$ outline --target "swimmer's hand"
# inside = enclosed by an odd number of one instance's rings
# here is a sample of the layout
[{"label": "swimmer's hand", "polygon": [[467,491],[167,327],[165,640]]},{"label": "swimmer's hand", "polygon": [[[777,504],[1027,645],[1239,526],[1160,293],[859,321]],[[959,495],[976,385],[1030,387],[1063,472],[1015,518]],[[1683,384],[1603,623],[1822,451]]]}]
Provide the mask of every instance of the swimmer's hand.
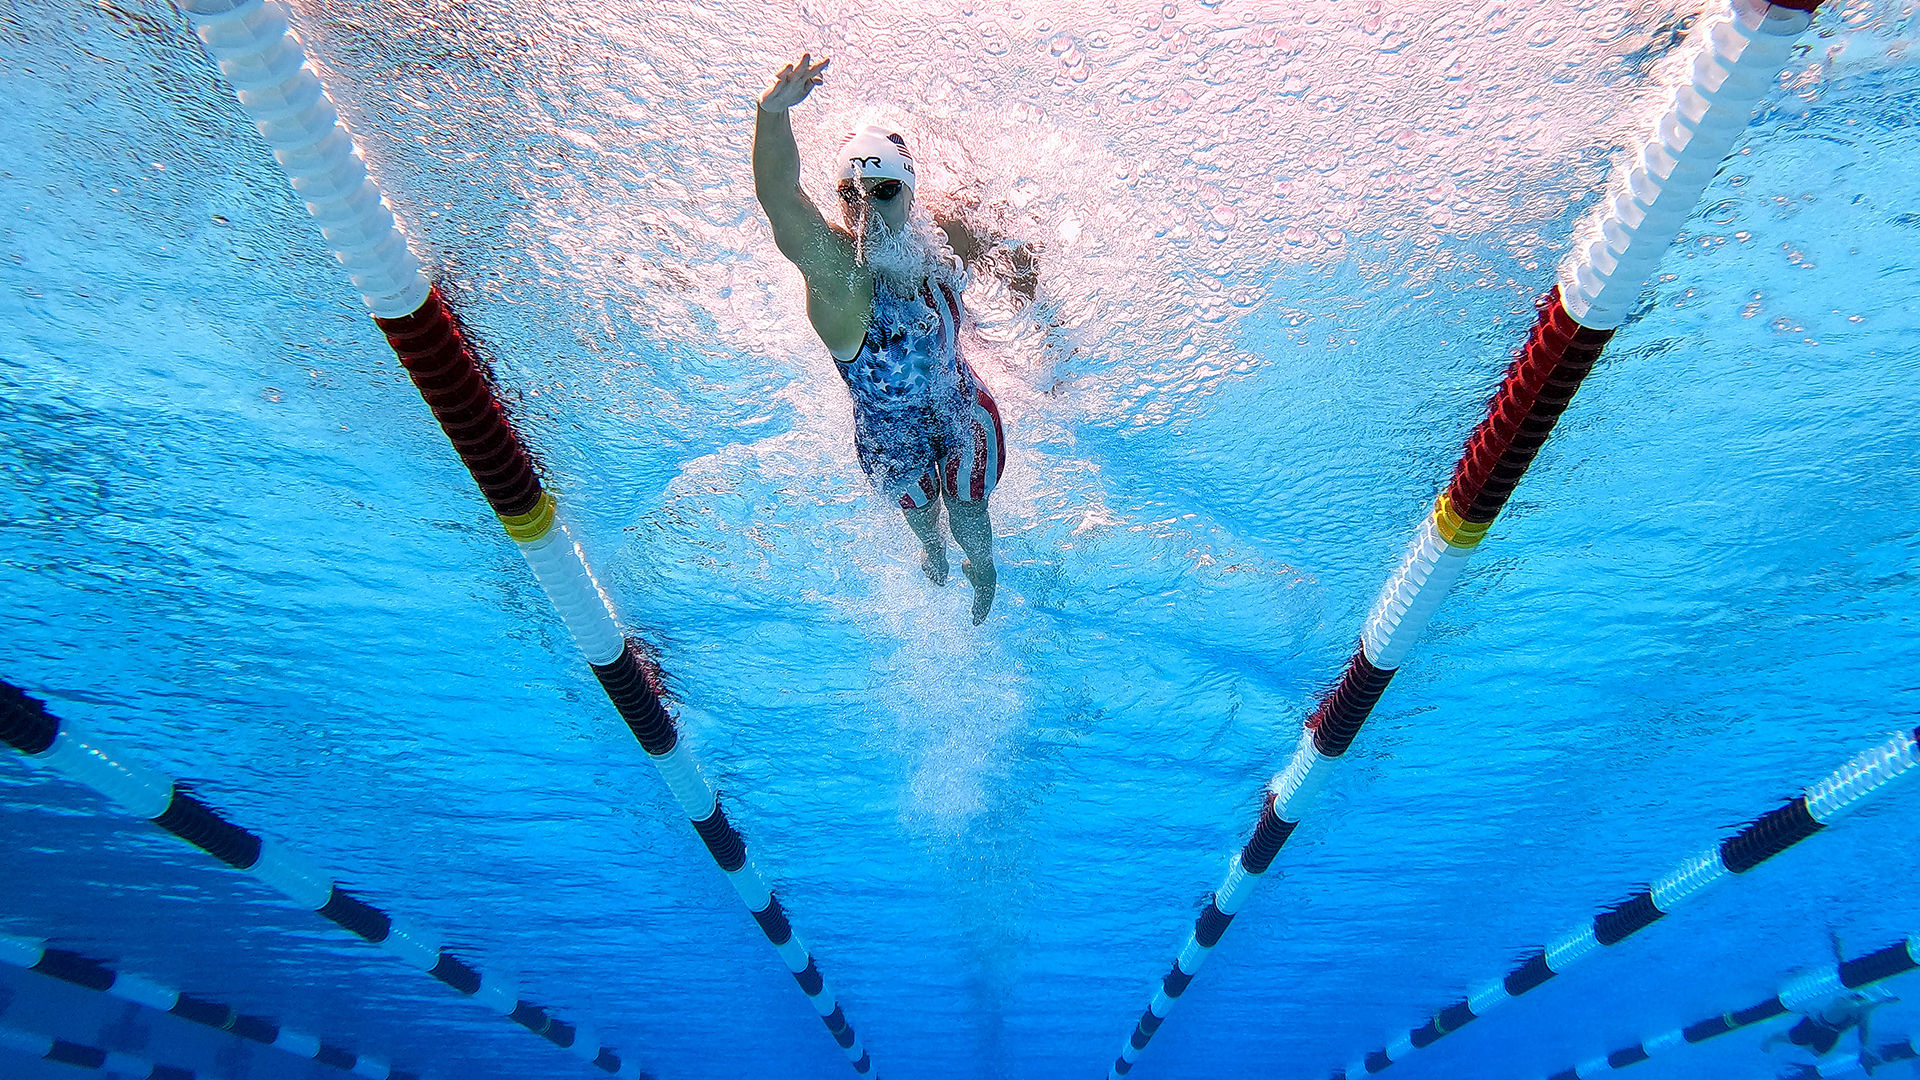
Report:
[{"label": "swimmer's hand", "polygon": [[803,53],[798,63],[782,67],[773,84],[760,98],[759,108],[770,113],[784,113],[807,98],[813,88],[823,83],[822,73],[831,60],[823,59],[816,65],[812,64],[810,53]]}]

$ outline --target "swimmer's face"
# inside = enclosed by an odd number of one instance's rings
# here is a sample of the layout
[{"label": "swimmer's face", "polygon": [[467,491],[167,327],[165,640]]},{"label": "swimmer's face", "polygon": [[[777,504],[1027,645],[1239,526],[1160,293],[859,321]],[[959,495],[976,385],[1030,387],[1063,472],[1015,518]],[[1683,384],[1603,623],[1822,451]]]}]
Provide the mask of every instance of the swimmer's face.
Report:
[{"label": "swimmer's face", "polygon": [[885,178],[842,180],[838,192],[849,228],[857,229],[864,214],[870,234],[883,226],[886,232],[896,234],[905,229],[912,198],[912,189],[897,180]]}]

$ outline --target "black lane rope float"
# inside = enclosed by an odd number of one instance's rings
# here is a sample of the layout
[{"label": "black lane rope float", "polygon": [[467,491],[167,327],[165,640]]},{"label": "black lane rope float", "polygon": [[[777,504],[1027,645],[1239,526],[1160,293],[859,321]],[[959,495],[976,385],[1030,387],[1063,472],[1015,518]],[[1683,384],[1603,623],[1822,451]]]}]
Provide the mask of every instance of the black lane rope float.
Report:
[{"label": "black lane rope float", "polygon": [[[421,1080],[416,1073],[392,1069],[385,1061],[363,1055],[282,1026],[268,1018],[238,1012],[230,1006],[188,994],[144,978],[117,971],[96,960],[68,950],[49,947],[44,940],[0,934],[0,961],[77,986],[180,1018],[372,1080]],[[103,1065],[113,1071],[126,1071]]]},{"label": "black lane rope float", "polygon": [[781,904],[748,857],[745,844],[660,701],[660,676],[639,642],[624,636],[608,601],[535,470],[532,457],[489,385],[438,289],[430,286],[323,86],[307,64],[304,49],[288,29],[285,10],[271,0],[176,0],[274,154],[461,460],[556,608],[604,690],[672,792],[693,828],[858,1074],[872,1074],[871,1058]]},{"label": "black lane rope float", "polygon": [[[27,757],[28,763],[53,770],[92,789],[235,869],[246,872],[299,904],[386,951],[605,1072],[630,1080],[645,1078],[635,1061],[623,1060],[613,1048],[599,1045],[592,1026],[560,1020],[543,1007],[519,999],[511,985],[438,947],[439,937],[424,927],[396,917],[341,889],[330,876],[281,844],[239,826],[159,772],[138,763],[76,723],[55,718],[40,701],[0,679],[0,740]],[[182,996],[171,1008],[185,1007],[195,1013],[221,1008],[224,1024],[238,1013]],[[102,974],[69,966],[69,974],[98,981]],[[124,984],[131,992],[152,989],[131,981]],[[250,1022],[248,1030],[265,1033]]]},{"label": "black lane rope float", "polygon": [[1483,985],[1465,999],[1434,1014],[1425,1024],[1404,1033],[1386,1046],[1331,1074],[1334,1080],[1354,1080],[1380,1072],[1482,1016],[1497,1005],[1535,989],[1601,948],[1616,945],[1675,910],[1678,906],[1735,875],[1745,873],[1823,829],[1835,819],[1896,780],[1915,771],[1919,729],[1894,733],[1884,742],[1860,754],[1782,806],[1754,820],[1732,836],[1683,863],[1644,890],[1534,952],[1506,976]]},{"label": "black lane rope float", "polygon": [[420,1080],[417,1073],[393,1069],[386,1063],[282,1026],[268,1018],[238,1012],[228,1005],[189,995],[144,978],[116,971],[103,963],[71,951],[50,947],[42,940],[0,934],[0,961],[74,985],[168,1014],[372,1080]]},{"label": "black lane rope float", "polygon": [[1305,815],[1537,455],[1725,157],[1747,125],[1752,110],[1782,66],[1819,0],[1723,0],[1724,8],[1703,14],[1683,46],[1693,54],[1686,76],[1597,211],[1576,229],[1574,252],[1561,264],[1558,285],[1539,300],[1535,324],[1457,462],[1450,482],[1423,520],[1401,564],[1380,593],[1341,677],[1308,717],[1287,766],[1270,782],[1252,833],[1195,921],[1192,930],[1110,1068],[1109,1080],[1126,1076]]},{"label": "black lane rope float", "polygon": [[1920,933],[1897,943],[1786,983],[1775,996],[1742,1009],[1726,1012],[1644,1040],[1553,1074],[1546,1080],[1588,1080],[1609,1071],[1622,1069],[1687,1045],[1696,1044],[1788,1014],[1805,1014],[1795,1027],[1809,1026],[1808,1038],[1818,1038],[1822,1026],[1830,1039],[1840,1033],[1812,1015],[1824,1003],[1851,991],[1915,970],[1920,964]]}]

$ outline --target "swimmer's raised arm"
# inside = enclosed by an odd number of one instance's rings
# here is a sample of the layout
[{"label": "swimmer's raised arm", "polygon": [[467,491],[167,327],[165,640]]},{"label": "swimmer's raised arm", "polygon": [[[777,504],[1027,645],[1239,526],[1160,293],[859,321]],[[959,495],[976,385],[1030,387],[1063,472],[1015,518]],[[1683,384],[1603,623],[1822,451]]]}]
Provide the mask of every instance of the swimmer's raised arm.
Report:
[{"label": "swimmer's raised arm", "polygon": [[756,196],[768,217],[778,249],[801,270],[808,287],[808,313],[815,330],[831,350],[846,351],[856,347],[865,334],[865,315],[872,302],[870,276],[857,271],[851,236],[830,226],[801,186],[799,154],[787,109],[804,101],[814,87],[820,85],[828,59],[812,65],[810,54],[803,54],[798,63],[785,66],[759,101],[752,154]]}]

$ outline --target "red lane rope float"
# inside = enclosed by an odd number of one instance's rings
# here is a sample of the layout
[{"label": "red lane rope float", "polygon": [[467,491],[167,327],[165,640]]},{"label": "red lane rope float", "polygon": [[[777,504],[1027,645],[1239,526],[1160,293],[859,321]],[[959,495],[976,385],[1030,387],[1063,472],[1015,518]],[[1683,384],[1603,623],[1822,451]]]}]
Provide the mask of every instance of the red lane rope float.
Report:
[{"label": "red lane rope float", "polygon": [[673,720],[660,702],[658,672],[639,643],[626,638],[579,548],[558,516],[556,499],[543,488],[531,455],[493,393],[438,289],[430,288],[383,197],[287,23],[285,11],[275,0],[177,0],[302,199],[451,443],[557,610],[604,689],[687,815],[690,823],[858,1074],[872,1073],[871,1058],[774,894],[748,858],[745,843],[679,738]]},{"label": "red lane rope float", "polygon": [[1499,513],[1614,333],[1612,329],[1591,329],[1577,324],[1567,312],[1557,288],[1539,301],[1537,319],[1518,358],[1511,365],[1483,420],[1470,436],[1445,494],[1443,512],[1459,516],[1459,525],[1443,524],[1441,534],[1451,544],[1480,537]]},{"label": "red lane rope float", "polygon": [[1387,1046],[1331,1074],[1334,1080],[1354,1080],[1381,1072],[1483,1015],[1497,1005],[1535,989],[1601,948],[1615,946],[1695,897],[1735,875],[1743,874],[1813,835],[1890,784],[1916,771],[1920,729],[1893,733],[1884,742],[1860,754],[1782,806],[1754,820],[1734,835],[1679,865],[1648,888],[1605,911],[1531,955],[1503,978],[1486,984],[1465,999],[1434,1014],[1424,1025],[1407,1031]]},{"label": "red lane rope float", "polygon": [[[57,718],[40,701],[0,679],[0,740],[24,755],[29,764],[51,769],[89,788],[236,869],[247,873],[312,911],[605,1072],[631,1080],[647,1077],[633,1060],[624,1061],[613,1048],[598,1045],[593,1027],[561,1020],[542,1007],[518,998],[507,982],[472,965],[437,945],[441,937],[424,927],[393,915],[341,889],[328,875],[291,850],[227,819],[222,813],[184,791],[176,781],[137,762],[77,724]],[[272,1024],[126,976],[114,977],[97,963],[45,949],[44,954],[20,965],[36,968],[51,954],[52,975],[113,992],[134,1001],[316,1058],[378,1080],[386,1066],[284,1031],[268,1034]],[[0,958],[22,960],[33,945],[30,940],[0,936]]]},{"label": "red lane rope float", "polygon": [[1232,862],[1109,1070],[1109,1080],[1126,1076],[1316,798],[1334,765],[1345,753],[1540,450],[1747,122],[1754,106],[1808,24],[1818,0],[1724,0],[1725,8],[1705,13],[1688,35],[1686,76],[1595,214],[1576,228],[1574,253],[1561,265],[1558,284],[1538,301],[1536,321],[1442,491],[1377,600],[1342,675],[1308,717],[1287,767],[1271,781],[1251,836]]},{"label": "red lane rope float", "polygon": [[100,992],[134,1004],[186,1020],[372,1080],[421,1080],[416,1073],[391,1069],[386,1063],[282,1026],[268,1018],[241,1013],[230,1006],[188,994],[140,977],[117,971],[103,963],[71,951],[49,947],[43,940],[0,934],[0,961],[82,988]]},{"label": "red lane rope float", "polygon": [[[1657,1035],[1553,1074],[1546,1080],[1587,1080],[1608,1071],[1622,1069],[1687,1045],[1693,1045],[1785,1015],[1805,1013],[1792,1030],[1798,1038],[1818,1038],[1824,1032],[1835,1038],[1840,1033],[1814,1015],[1823,1004],[1844,994],[1913,971],[1920,963],[1920,934],[1790,982],[1774,996],[1742,1009],[1730,1011]],[[1914,1056],[1911,1045],[1903,1043],[1881,1048],[1881,1061],[1905,1060]]]},{"label": "red lane rope float", "polygon": [[544,492],[528,452],[483,376],[438,289],[432,287],[422,307],[403,317],[374,319],[495,513],[503,519],[524,517],[534,512]]}]

